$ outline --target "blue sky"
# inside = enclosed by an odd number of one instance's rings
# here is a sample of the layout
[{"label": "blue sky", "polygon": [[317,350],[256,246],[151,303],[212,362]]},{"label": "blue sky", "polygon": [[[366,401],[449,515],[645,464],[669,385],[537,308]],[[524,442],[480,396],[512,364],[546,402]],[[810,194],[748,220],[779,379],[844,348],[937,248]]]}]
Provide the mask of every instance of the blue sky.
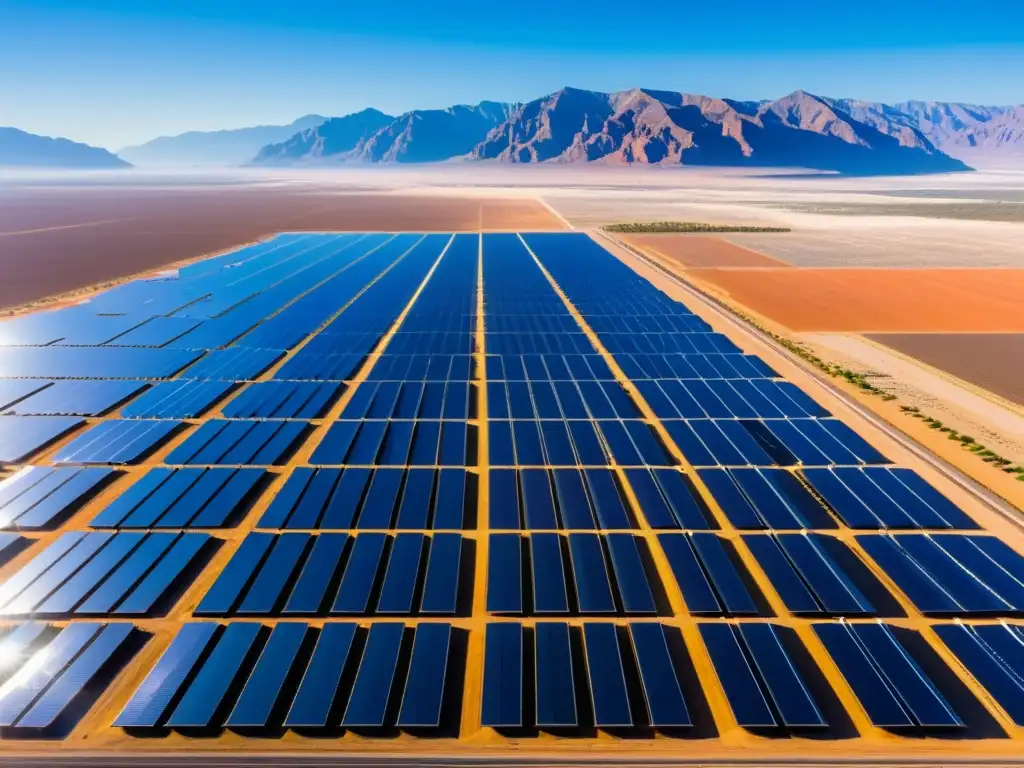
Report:
[{"label": "blue sky", "polygon": [[566,85],[604,90],[642,86],[748,99],[777,97],[798,88],[826,94],[892,102],[909,98],[1024,104],[1024,2],[1001,0],[978,5],[934,0],[928,3],[785,1],[631,2],[620,0],[545,0],[535,3],[476,0],[353,2],[349,0],[189,0],[0,1],[0,123],[47,135],[60,135],[114,149],[161,135],[269,123],[286,123],[306,113],[338,115],[371,105],[390,113],[490,99],[528,100]]}]

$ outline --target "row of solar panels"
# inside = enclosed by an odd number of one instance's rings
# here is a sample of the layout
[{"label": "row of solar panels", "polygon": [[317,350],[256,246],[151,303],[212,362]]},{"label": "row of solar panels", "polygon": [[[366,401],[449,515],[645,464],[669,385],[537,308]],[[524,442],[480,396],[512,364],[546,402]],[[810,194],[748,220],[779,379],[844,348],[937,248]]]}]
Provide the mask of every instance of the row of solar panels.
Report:
[{"label": "row of solar panels", "polygon": [[[741,350],[723,335],[714,333],[685,333],[663,334],[647,333],[643,334],[605,334],[606,339],[603,343],[610,352],[628,354],[680,354],[687,355],[710,354],[738,354]],[[485,341],[485,348],[489,354],[512,355],[547,354],[592,354],[594,349],[586,335],[580,331],[573,333],[542,332],[496,333],[487,331]]]},{"label": "row of solar panels", "polygon": [[[612,316],[601,318],[601,330],[614,333],[642,334],[647,333],[706,333],[711,329],[708,324],[694,315],[659,315],[640,318]],[[579,328],[572,318],[562,314],[538,312],[526,314],[497,314],[487,325],[487,333],[519,333],[526,334],[549,333],[569,333],[578,332]]]},{"label": "row of solar panels", "polygon": [[[685,354],[683,353],[652,355],[619,355],[617,360],[628,378],[632,380],[645,379],[693,379],[697,380],[777,378],[778,374],[757,357],[738,353]],[[485,357],[487,380],[529,381],[616,380],[603,357],[597,354],[575,355],[503,355],[489,354]]]},{"label": "row of solar panels", "polygon": [[666,420],[662,422],[668,434],[691,464],[697,466],[815,466],[881,464],[890,463],[886,458],[841,421],[833,419],[770,419],[760,420],[695,419],[691,420]]},{"label": "row of solar panels", "polygon": [[275,534],[256,532],[248,534],[193,613],[200,616],[251,615],[281,616],[330,614],[455,615],[459,607],[459,579],[472,564],[472,555],[463,556],[464,544],[461,535],[440,533],[427,537],[419,533],[400,533],[393,537],[377,533],[312,535],[305,533]]},{"label": "row of solar panels", "polygon": [[336,465],[447,466],[464,467],[469,463],[476,464],[476,458],[470,451],[471,440],[475,440],[476,427],[464,421],[449,421],[419,420],[415,421],[339,421],[331,424],[327,433],[313,452],[310,463],[314,465]]},{"label": "row of solar panels", "polygon": [[[343,727],[357,730],[396,727],[410,730],[458,727],[452,704],[460,699],[464,633],[444,623],[421,624],[412,630],[399,623],[375,624],[367,631],[349,623],[328,623],[318,630],[301,623],[285,623],[269,629],[257,623],[186,623],[113,723],[132,732],[162,727],[190,730],[224,726],[248,732],[283,726],[303,732]],[[705,695],[694,675],[687,645],[677,629],[653,623],[569,625],[542,621],[534,626],[495,622],[487,626],[481,720],[483,725],[518,732],[535,726],[565,733],[590,725],[615,733],[698,728]],[[82,623],[60,629],[34,622],[10,627],[0,638],[5,659],[19,659],[0,673],[0,729],[36,733],[71,726],[145,639],[131,624]],[[915,632],[881,624],[813,624],[813,628],[875,726],[893,729],[959,729],[973,725],[963,714],[973,705],[951,680],[952,674]],[[697,626],[737,725],[757,730],[781,727],[792,730],[835,728],[845,715],[821,695],[820,672],[793,630],[775,624],[704,624]],[[935,625],[935,632],[1018,726],[1023,724],[1024,633],[1016,626]]]},{"label": "row of solar panels", "polygon": [[100,511],[89,523],[93,528],[138,528],[142,529],[179,528],[220,528],[234,525],[252,500],[262,489],[267,474],[264,470],[248,468],[193,468],[173,469],[160,467],[149,470]]},{"label": "row of solar panels", "polygon": [[641,379],[636,382],[637,388],[659,418],[667,419],[734,418],[813,418],[830,416],[829,412],[789,382],[766,379],[690,379]]},{"label": "row of solar panels", "polygon": [[355,529],[458,530],[470,527],[468,515],[475,515],[476,500],[475,483],[463,469],[414,469],[410,470],[349,468],[345,469],[316,469],[301,467],[295,469],[259,521],[258,527],[284,529]]},{"label": "row of solar panels", "polygon": [[115,675],[147,639],[129,623],[106,624],[91,622],[77,622],[60,629],[42,623],[28,622],[0,630],[0,654],[4,660],[0,672],[0,735],[15,736],[65,735],[71,729],[84,712],[111,682]]},{"label": "row of solar panels", "polygon": [[[672,469],[625,469],[622,477],[607,469],[493,470],[489,474],[488,526],[493,529],[560,530],[628,530],[639,526],[626,487],[634,494],[646,524],[655,529],[709,530],[718,527],[714,517],[704,506],[684,474]],[[258,524],[265,528],[322,529],[463,529],[475,509],[475,492],[464,469],[327,469],[299,468],[293,471]],[[259,469],[152,468],[126,489],[91,520],[92,527],[141,528],[215,528],[233,525],[262,487],[267,474]],[[978,525],[910,470],[885,468],[840,468],[832,470],[803,470],[811,490],[821,495],[841,521],[855,529],[974,529]],[[747,469],[711,469],[698,473],[731,524],[742,530],[772,529],[777,530],[836,529],[837,523],[792,473],[781,470]],[[107,468],[59,468],[31,467],[0,483],[0,526],[26,530],[53,529],[116,476]]]},{"label": "row of solar panels", "polygon": [[[560,622],[539,622],[530,629],[514,623],[488,624],[485,655],[482,724],[501,729],[575,729],[591,725],[614,731],[639,727],[671,730],[698,726],[696,713],[708,707],[694,676],[691,658],[678,629],[653,623],[633,623],[625,626],[589,623],[579,629]],[[792,730],[837,728],[846,715],[821,694],[821,673],[792,629],[768,623],[703,624],[697,626],[737,725],[758,730],[783,727]],[[964,727],[965,722],[939,688],[950,689],[948,667],[936,681],[923,670],[935,653],[917,649],[918,634],[881,624],[813,624],[874,726],[898,729],[939,729]],[[919,660],[911,648],[928,660]]]},{"label": "row of solar panels", "polygon": [[[513,534],[489,535],[487,609],[492,612],[533,615],[574,614],[670,615],[672,611],[646,539],[624,534],[573,534],[535,533],[526,538]],[[818,535],[784,534],[744,536],[745,541],[791,613],[815,615],[869,615],[879,612],[862,590],[885,597],[887,607],[895,601],[840,540]],[[732,542],[712,534],[659,534],[657,538],[689,613],[699,615],[763,615],[771,612],[767,602],[740,561]]]},{"label": "row of solar panels", "polygon": [[0,529],[10,528],[28,531],[53,529],[59,525],[89,498],[93,496],[115,476],[113,470],[106,468],[67,468],[27,467],[0,482]]},{"label": "row of solar panels", "polygon": [[84,532],[73,531],[62,534],[7,579],[0,587],[0,615],[69,617],[104,616],[143,616],[166,611],[212,552],[217,541],[205,533]]},{"label": "row of solar panels", "polygon": [[420,624],[414,630],[399,623],[377,623],[367,631],[349,623],[328,623],[319,631],[300,623],[277,624],[271,631],[259,624],[234,622],[224,627],[215,623],[186,623],[113,724],[133,732],[161,727],[186,730],[225,727],[247,731],[282,726],[305,732],[331,728],[376,729],[389,725],[412,730],[441,727],[447,683],[461,691],[460,668],[448,666],[459,632],[446,623]]},{"label": "row of solar panels", "polygon": [[[691,465],[702,467],[733,466],[820,466],[889,463],[886,459],[843,423],[832,419],[717,420],[662,421],[668,434]],[[613,462],[623,466],[671,466],[677,463],[649,423],[638,419],[553,420],[492,420],[488,422],[489,464],[496,466],[605,466]]]},{"label": "row of solar panels", "polygon": [[387,382],[367,382],[359,385],[346,404],[340,415],[341,419],[379,419],[465,420],[471,417],[472,389],[469,382],[463,381],[433,382]]},{"label": "row of solar panels", "polygon": [[[829,416],[828,412],[812,403],[803,402],[805,395],[789,383],[765,379],[696,379],[688,381],[672,380],[641,380],[637,383],[641,393],[651,404],[659,418],[673,419],[734,418],[811,418]],[[613,381],[489,381],[487,386],[489,419],[572,419],[641,418],[640,410],[621,385]]]}]

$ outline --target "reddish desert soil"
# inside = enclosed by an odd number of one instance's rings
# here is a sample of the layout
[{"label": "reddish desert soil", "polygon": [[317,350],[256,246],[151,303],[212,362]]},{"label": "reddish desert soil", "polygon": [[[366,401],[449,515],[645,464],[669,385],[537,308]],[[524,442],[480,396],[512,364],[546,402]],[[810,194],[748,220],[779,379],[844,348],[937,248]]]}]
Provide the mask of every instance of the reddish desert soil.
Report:
[{"label": "reddish desert soil", "polygon": [[1024,334],[871,334],[868,338],[1018,404],[1024,403]]},{"label": "reddish desert soil", "polygon": [[179,189],[133,189],[72,187],[0,191],[0,307],[9,307],[207,254],[287,230],[392,231],[461,231],[483,229],[559,229],[564,228],[539,201],[527,199],[483,199],[367,194],[344,195],[282,189],[195,188]]},{"label": "reddish desert soil", "polygon": [[1024,270],[998,269],[793,269],[770,269],[692,270],[689,275],[728,294],[732,300],[796,332],[1024,332]]},{"label": "reddish desert soil", "polygon": [[695,269],[721,267],[784,267],[789,265],[780,260],[712,236],[685,234],[638,234],[618,236],[623,240],[633,246],[683,267]]}]

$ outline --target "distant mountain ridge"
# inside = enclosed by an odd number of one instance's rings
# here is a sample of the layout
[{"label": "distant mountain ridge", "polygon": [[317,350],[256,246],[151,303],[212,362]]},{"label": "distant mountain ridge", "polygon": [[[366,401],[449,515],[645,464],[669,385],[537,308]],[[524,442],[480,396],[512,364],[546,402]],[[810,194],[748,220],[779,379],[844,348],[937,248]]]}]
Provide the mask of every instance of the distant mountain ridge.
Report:
[{"label": "distant mountain ridge", "polygon": [[250,165],[311,165],[341,163],[405,163],[480,160],[508,163],[577,163],[797,167],[854,174],[912,174],[970,170],[968,160],[996,156],[1013,158],[1016,151],[1024,152],[1024,108],[992,108],[918,102],[893,105],[847,99],[835,99],[798,91],[776,100],[744,101],[641,88],[610,93],[567,88],[520,105],[490,102],[441,110],[417,110],[391,119],[374,109],[335,119],[259,152]]},{"label": "distant mountain ridge", "polygon": [[477,105],[458,105],[442,110],[417,110],[395,117],[373,109],[368,109],[339,118],[332,118],[321,125],[292,136],[287,141],[263,147],[250,165],[281,165],[353,162],[397,162],[418,163],[437,162],[469,154],[490,130],[511,116],[515,105],[492,102],[483,102]]},{"label": "distant mountain ridge", "polygon": [[53,138],[34,134],[10,127],[0,127],[0,167],[45,168],[102,169],[131,168],[129,163],[104,149],[62,138]]},{"label": "distant mountain ridge", "polygon": [[296,134],[324,123],[328,118],[318,115],[307,115],[287,125],[268,125],[208,132],[194,131],[172,136],[160,137],[140,145],[123,148],[117,154],[137,165],[168,165],[183,166],[226,165],[241,165],[249,161],[266,145],[287,140]]}]

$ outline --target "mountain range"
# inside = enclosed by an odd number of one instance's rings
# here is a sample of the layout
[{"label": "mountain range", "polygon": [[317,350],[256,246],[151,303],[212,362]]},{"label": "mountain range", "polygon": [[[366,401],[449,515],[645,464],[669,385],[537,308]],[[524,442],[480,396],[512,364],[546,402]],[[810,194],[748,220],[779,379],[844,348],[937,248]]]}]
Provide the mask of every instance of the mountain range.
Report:
[{"label": "mountain range", "polygon": [[639,89],[609,93],[566,88],[526,103],[484,102],[441,109],[416,110],[395,116],[371,108],[339,117],[306,116],[288,124],[166,136],[119,152],[119,157],[103,150],[63,140],[36,137],[14,129],[0,129],[0,164],[77,167],[127,167],[126,161],[142,166],[328,166],[340,164],[417,163],[484,161],[506,163],[598,163],[614,165],[796,167],[850,174],[907,174],[961,171],[975,167],[1024,166],[1024,106],[996,107],[914,100],[895,104],[823,97],[800,90],[775,100],[739,101],[670,91]]},{"label": "mountain range", "polygon": [[193,131],[174,136],[161,137],[137,146],[126,147],[118,151],[119,156],[136,165],[193,166],[239,166],[251,160],[266,145],[286,140],[293,135],[322,124],[328,118],[317,115],[306,115],[287,125],[264,125],[245,128],[207,132]]},{"label": "mountain range", "polygon": [[129,163],[104,149],[99,148],[61,138],[51,138],[30,133],[9,127],[0,127],[0,167],[53,168],[80,168],[113,169],[130,167]]},{"label": "mountain range", "polygon": [[915,101],[895,105],[824,97],[801,91],[770,101],[739,101],[675,92],[640,89],[609,93],[567,88],[524,104],[484,103],[441,110],[419,110],[393,118],[373,109],[333,119],[259,151],[250,165],[320,165],[336,163],[431,162],[446,160],[488,160],[509,163],[561,163],[596,162],[615,164],[798,167],[857,174],[905,174],[965,170],[974,165],[1024,163],[1024,107],[990,107]]}]

